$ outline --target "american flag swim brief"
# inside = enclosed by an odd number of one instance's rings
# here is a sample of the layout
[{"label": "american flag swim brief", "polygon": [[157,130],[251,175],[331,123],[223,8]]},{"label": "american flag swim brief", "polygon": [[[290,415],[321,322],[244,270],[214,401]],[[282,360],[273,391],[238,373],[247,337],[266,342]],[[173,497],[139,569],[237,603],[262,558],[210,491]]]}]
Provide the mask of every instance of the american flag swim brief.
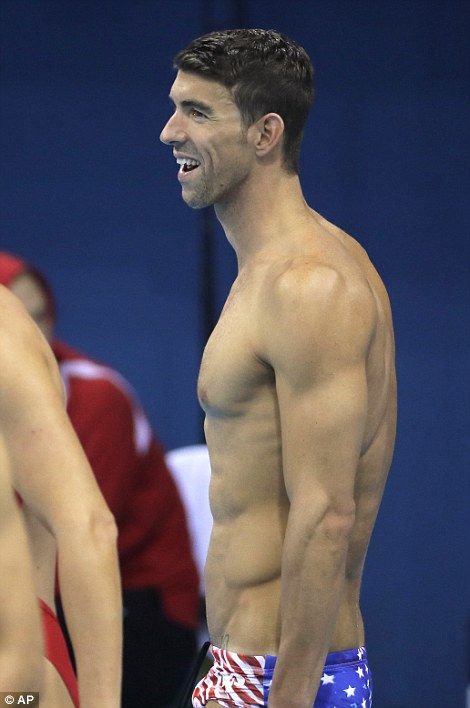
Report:
[{"label": "american flag swim brief", "polygon": [[[209,701],[215,701],[225,708],[242,708],[248,706],[267,706],[269,691],[277,657],[271,655],[247,656],[210,646],[214,659],[214,665],[194,689],[192,700],[193,708],[202,708]],[[365,648],[352,649],[331,653],[327,655],[323,673],[313,708],[372,708],[372,681]]]}]

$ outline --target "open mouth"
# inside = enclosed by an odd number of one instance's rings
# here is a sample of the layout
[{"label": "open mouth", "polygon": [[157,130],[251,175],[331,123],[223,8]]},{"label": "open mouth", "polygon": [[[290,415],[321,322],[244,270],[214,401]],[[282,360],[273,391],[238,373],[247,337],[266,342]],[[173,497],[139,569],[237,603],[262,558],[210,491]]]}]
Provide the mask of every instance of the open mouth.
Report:
[{"label": "open mouth", "polygon": [[196,169],[200,164],[200,162],[196,160],[188,158],[177,158],[177,162],[180,166],[180,172],[187,173]]}]

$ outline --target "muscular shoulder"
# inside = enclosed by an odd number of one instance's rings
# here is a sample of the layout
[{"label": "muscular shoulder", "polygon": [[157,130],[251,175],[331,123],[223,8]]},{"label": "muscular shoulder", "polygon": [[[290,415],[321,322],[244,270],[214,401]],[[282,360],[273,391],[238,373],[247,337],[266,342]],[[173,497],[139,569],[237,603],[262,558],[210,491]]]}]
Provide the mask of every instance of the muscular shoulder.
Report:
[{"label": "muscular shoulder", "polygon": [[33,324],[20,301],[5,287],[0,284],[0,325],[3,341],[8,340],[12,337],[31,337],[33,334]]},{"label": "muscular shoulder", "polygon": [[320,261],[314,255],[290,260],[271,280],[266,305],[268,326],[265,330],[269,349],[274,361],[282,361],[295,367],[310,361],[316,366],[327,367],[332,362],[342,358],[346,361],[352,361],[364,357],[376,324],[376,305],[374,297],[366,279],[357,270],[338,267]]},{"label": "muscular shoulder", "polygon": [[17,367],[30,363],[31,359],[39,359],[48,367],[51,372],[57,372],[55,361],[49,346],[38,328],[28,314],[22,304],[7,288],[0,286],[0,335],[2,344],[0,348],[0,360],[6,367],[9,362]]},{"label": "muscular shoulder", "polygon": [[0,414],[2,428],[6,419],[2,417],[14,415],[14,411],[28,405],[34,390],[43,392],[44,397],[53,396],[57,402],[63,399],[63,389],[56,361],[46,340],[19,300],[5,288],[0,285],[0,385],[2,393],[0,400],[1,412]]}]

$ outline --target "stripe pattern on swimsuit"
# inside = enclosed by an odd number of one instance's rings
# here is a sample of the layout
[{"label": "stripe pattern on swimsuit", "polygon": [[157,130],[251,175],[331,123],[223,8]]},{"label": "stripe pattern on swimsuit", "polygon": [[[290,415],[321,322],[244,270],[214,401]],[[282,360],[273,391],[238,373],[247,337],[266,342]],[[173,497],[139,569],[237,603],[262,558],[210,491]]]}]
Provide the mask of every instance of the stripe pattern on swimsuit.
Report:
[{"label": "stripe pattern on swimsuit", "polygon": [[246,656],[211,646],[211,652],[214,658],[214,664],[207,674],[198,684],[193,693],[192,699],[194,708],[202,708],[209,701],[215,701],[225,708],[252,706],[264,706],[263,682],[265,665],[265,656]]}]

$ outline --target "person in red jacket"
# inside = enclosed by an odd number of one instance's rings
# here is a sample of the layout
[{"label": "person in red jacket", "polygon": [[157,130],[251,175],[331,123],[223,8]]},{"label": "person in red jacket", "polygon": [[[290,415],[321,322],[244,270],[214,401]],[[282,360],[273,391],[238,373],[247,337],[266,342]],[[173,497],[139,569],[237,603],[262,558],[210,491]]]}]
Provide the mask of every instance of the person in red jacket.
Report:
[{"label": "person in red jacket", "polygon": [[123,708],[143,705],[168,707],[176,696],[194,656],[199,598],[198,574],[192,556],[184,509],[172,477],[165,464],[163,451],[153,432],[132,388],[118,372],[93,360],[54,338],[55,306],[52,292],[44,276],[34,267],[16,256],[0,251],[0,281],[19,297],[50,343],[57,360],[67,395],[67,411],[90,463],[102,492],[116,520],[119,532],[118,548],[124,598],[124,633]]}]

